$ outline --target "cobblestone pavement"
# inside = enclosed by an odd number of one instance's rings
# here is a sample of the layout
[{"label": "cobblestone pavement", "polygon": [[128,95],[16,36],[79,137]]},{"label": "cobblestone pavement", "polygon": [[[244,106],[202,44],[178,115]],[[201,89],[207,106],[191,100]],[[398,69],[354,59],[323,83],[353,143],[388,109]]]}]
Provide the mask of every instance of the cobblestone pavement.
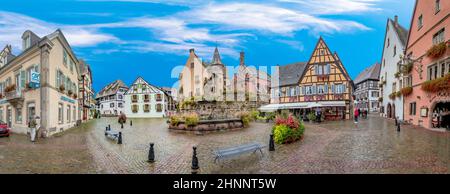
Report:
[{"label": "cobblestone pavement", "polygon": [[[59,136],[46,139],[40,139],[34,144],[28,141],[27,136],[13,135],[9,138],[0,138],[0,173],[191,173],[192,146],[197,146],[200,169],[199,173],[389,173],[450,173],[450,132],[436,132],[413,126],[403,126],[400,134],[396,131],[393,122],[371,115],[368,120],[363,120],[358,124],[348,121],[329,122],[318,125],[306,123],[306,132],[303,140],[289,145],[276,145],[276,152],[269,152],[267,148],[263,150],[264,155],[257,153],[244,155],[214,163],[213,150],[255,141],[268,145],[271,124],[261,123],[252,123],[250,128],[232,131],[226,131],[201,135],[190,133],[174,132],[167,129],[167,125],[163,119],[133,119],[133,126],[126,125],[121,129],[115,118],[104,118],[86,123],[76,129],[72,129]],[[111,128],[123,131],[123,145],[119,144],[104,137],[104,132],[106,124],[111,124]],[[155,143],[155,164],[146,163],[150,141]]]}]

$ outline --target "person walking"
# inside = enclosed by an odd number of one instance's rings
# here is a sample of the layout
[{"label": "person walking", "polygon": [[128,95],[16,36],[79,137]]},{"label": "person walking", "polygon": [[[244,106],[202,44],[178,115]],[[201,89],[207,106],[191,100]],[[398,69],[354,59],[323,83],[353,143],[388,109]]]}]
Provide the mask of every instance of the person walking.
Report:
[{"label": "person walking", "polygon": [[358,123],[359,110],[360,109],[356,108],[354,110],[354,115],[355,123]]},{"label": "person walking", "polygon": [[30,130],[30,136],[31,142],[35,142],[36,132],[37,124],[37,120],[36,122],[37,117],[30,117],[30,122],[29,120],[28,126]]}]

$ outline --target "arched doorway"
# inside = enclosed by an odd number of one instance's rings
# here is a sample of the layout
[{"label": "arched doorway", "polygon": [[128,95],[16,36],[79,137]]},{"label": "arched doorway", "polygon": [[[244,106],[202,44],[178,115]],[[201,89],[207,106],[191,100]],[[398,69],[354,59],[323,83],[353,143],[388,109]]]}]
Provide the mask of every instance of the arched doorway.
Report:
[{"label": "arched doorway", "polygon": [[392,111],[391,108],[392,108],[390,104],[388,104],[387,107],[387,118],[392,118],[392,114],[391,116]]},{"label": "arched doorway", "polygon": [[439,101],[434,103],[433,104],[430,112],[431,126],[429,127],[434,128],[443,128],[450,129],[450,101]]}]

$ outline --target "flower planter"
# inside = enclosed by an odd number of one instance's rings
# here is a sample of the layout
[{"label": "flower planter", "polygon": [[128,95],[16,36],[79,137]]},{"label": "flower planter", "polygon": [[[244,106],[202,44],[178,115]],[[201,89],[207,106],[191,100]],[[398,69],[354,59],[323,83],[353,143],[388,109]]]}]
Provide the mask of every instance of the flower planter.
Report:
[{"label": "flower planter", "polygon": [[445,90],[450,90],[450,74],[447,74],[446,76],[433,80],[425,81],[427,82],[422,83],[421,89],[427,92],[433,93]]},{"label": "flower planter", "polygon": [[404,87],[406,88],[402,88],[401,91],[402,95],[406,97],[407,96],[408,96],[412,93],[413,89],[412,87]]},{"label": "flower planter", "polygon": [[426,52],[427,56],[431,58],[438,58],[442,56],[446,52],[447,48],[448,47],[446,42],[442,42],[442,43],[434,45]]}]

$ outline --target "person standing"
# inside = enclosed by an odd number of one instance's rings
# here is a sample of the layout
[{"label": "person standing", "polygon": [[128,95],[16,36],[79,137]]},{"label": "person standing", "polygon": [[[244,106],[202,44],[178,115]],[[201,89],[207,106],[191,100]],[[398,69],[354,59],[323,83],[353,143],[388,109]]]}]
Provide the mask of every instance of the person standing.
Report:
[{"label": "person standing", "polygon": [[359,110],[360,109],[356,108],[354,110],[354,115],[355,123],[358,123]]},{"label": "person standing", "polygon": [[37,123],[36,121],[36,117],[31,117],[29,122],[28,125],[28,126],[30,130],[30,137],[32,142],[35,142],[36,132]]}]

